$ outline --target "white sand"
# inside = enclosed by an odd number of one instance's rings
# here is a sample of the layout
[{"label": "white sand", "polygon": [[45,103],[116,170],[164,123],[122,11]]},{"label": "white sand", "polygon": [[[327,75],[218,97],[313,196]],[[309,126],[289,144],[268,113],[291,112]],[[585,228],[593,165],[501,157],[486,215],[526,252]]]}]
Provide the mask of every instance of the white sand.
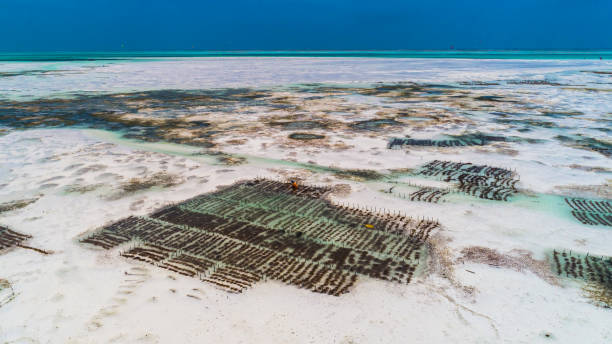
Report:
[{"label": "white sand", "polygon": [[[551,285],[530,272],[519,272],[477,264],[455,265],[457,283],[476,288],[469,296],[440,276],[431,275],[417,279],[407,286],[374,280],[361,280],[352,292],[338,298],[313,293],[273,282],[261,283],[239,295],[227,294],[195,279],[186,278],[149,265],[141,265],[119,257],[117,252],[92,249],[75,242],[79,234],[130,214],[144,214],[162,205],[213,190],[215,185],[227,184],[237,179],[269,174],[264,168],[246,165],[231,168],[235,172],[218,172],[229,167],[203,164],[177,156],[154,153],[101,143],[98,139],[75,130],[34,130],[12,133],[0,138],[2,162],[21,161],[22,165],[8,172],[9,183],[1,190],[0,201],[42,193],[41,199],[28,207],[0,216],[2,223],[34,236],[29,245],[55,252],[45,256],[30,250],[16,249],[2,255],[2,276],[11,282],[18,297],[0,308],[0,339],[9,342],[173,342],[196,343],[206,342],[385,343],[425,342],[548,342],[545,333],[550,333],[557,342],[571,343],[590,338],[595,342],[606,342],[612,335],[610,311],[590,304],[577,287],[565,281],[563,286]],[[461,248],[474,245],[485,246],[505,252],[515,248],[530,250],[540,259],[545,250],[558,247],[577,247],[595,253],[611,255],[612,231],[600,228],[585,228],[567,219],[559,219],[555,214],[502,203],[431,204],[398,200],[369,187],[352,183],[354,191],[345,201],[438,218],[445,228],[440,234],[450,239],[449,247],[456,256]],[[169,189],[146,191],[111,200],[106,199],[118,182],[109,178],[109,172],[125,180],[138,175],[145,167],[150,174],[160,171],[167,165],[167,172],[184,176],[185,182]],[[62,188],[80,178],[82,184],[105,182],[99,189],[83,194],[65,193]],[[80,163],[84,166],[103,165],[104,169],[77,175],[66,167]],[[44,180],[55,176],[63,177],[48,183]]]},{"label": "white sand", "polygon": [[[28,245],[53,252],[49,256],[17,247],[0,255],[0,278],[10,281],[16,297],[0,307],[0,343],[519,343],[612,343],[612,310],[595,306],[584,296],[579,283],[561,279],[551,284],[529,270],[519,271],[482,264],[457,262],[463,248],[482,245],[505,253],[517,249],[530,251],[539,261],[552,249],[569,249],[612,257],[612,229],[580,225],[565,210],[549,206],[545,194],[554,193],[560,185],[604,185],[611,175],[568,168],[573,163],[612,168],[611,160],[594,152],[562,146],[552,141],[536,145],[513,144],[516,155],[480,152],[471,148],[441,151],[429,149],[385,150],[386,139],[397,134],[384,133],[377,137],[331,137],[354,147],[338,151],[297,147],[288,150],[275,144],[272,137],[248,137],[248,144],[222,147],[225,152],[246,156],[249,163],[237,166],[218,165],[213,157],[192,155],[201,149],[165,143],[139,143],[121,139],[115,133],[70,129],[12,131],[0,138],[0,203],[40,196],[40,200],[24,208],[0,214],[0,224],[33,236]],[[281,178],[298,174],[311,183],[351,184],[352,194],[333,200],[365,207],[376,207],[439,220],[443,227],[433,238],[439,249],[445,249],[455,274],[446,276],[432,263],[428,272],[405,285],[362,278],[351,292],[340,297],[322,295],[275,282],[261,283],[241,294],[229,294],[201,281],[120,257],[117,249],[108,251],[77,243],[82,235],[128,215],[143,215],[163,206],[248,178],[263,177]],[[351,60],[344,65],[333,58],[316,61],[295,59],[280,65],[278,79],[269,80],[277,60],[230,60],[232,67],[214,77],[205,73],[226,66],[216,59],[211,64],[189,58],[173,77],[178,61],[101,65],[84,74],[0,79],[0,90],[13,90],[9,97],[17,98],[30,93],[41,96],[79,90],[111,91],[163,87],[201,88],[221,78],[225,86],[243,83],[241,72],[256,64],[252,84],[324,81],[336,82],[408,79],[489,80],[493,78],[546,75],[564,70],[601,67],[592,61],[551,62],[485,61],[480,72],[476,63],[461,61],[382,60]],[[380,191],[390,184],[349,181],[292,164],[282,159],[341,168],[391,169],[416,167],[434,159],[472,162],[515,169],[521,177],[520,188],[539,197],[525,197],[515,202],[488,202],[473,198],[438,204],[411,202]],[[562,92],[548,91],[539,94],[554,106],[574,108],[596,117],[610,112],[611,103],[608,93],[573,98]],[[119,192],[121,185],[132,178],[144,178],[161,172],[178,178],[178,185],[129,193]],[[293,74],[308,61],[317,73],[301,78]],[[446,184],[437,181],[408,177],[403,180],[437,187]],[[535,131],[529,134],[536,138],[547,133]],[[362,71],[370,71],[367,77],[355,78]],[[109,79],[94,84],[90,80],[105,77]],[[83,192],[67,192],[78,185]],[[573,82],[584,82],[573,73]],[[404,134],[419,135],[409,129]]]}]

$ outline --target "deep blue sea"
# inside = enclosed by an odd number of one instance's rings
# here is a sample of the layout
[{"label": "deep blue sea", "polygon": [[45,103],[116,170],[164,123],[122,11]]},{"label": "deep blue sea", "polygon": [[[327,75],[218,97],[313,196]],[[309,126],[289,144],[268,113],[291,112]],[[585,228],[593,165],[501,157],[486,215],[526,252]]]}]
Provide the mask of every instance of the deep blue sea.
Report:
[{"label": "deep blue sea", "polygon": [[426,51],[398,50],[400,51],[124,51],[102,52],[62,52],[0,53],[0,61],[48,61],[75,61],[129,59],[134,58],[143,58],[194,57],[352,57],[375,58],[444,58],[467,59],[525,59],[548,60],[603,59],[612,60],[612,51],[598,51],[594,50],[586,51],[573,50],[561,51],[534,51],[512,50],[470,51],[466,50]]}]

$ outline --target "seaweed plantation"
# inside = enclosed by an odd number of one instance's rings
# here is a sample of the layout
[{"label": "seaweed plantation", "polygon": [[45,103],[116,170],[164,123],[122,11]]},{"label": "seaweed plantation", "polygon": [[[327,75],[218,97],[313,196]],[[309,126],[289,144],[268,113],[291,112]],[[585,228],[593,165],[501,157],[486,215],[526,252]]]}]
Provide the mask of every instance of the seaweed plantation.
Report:
[{"label": "seaweed plantation", "polygon": [[565,198],[565,202],[572,208],[571,214],[580,222],[587,225],[597,225],[612,226],[612,204],[608,201],[605,200],[599,201],[577,198]]},{"label": "seaweed plantation", "polygon": [[438,203],[443,196],[447,195],[451,191],[447,190],[443,190],[435,188],[422,188],[408,195],[411,201],[423,201],[433,203]]},{"label": "seaweed plantation", "polygon": [[518,192],[515,186],[518,180],[515,172],[505,169],[481,165],[476,165],[469,163],[459,163],[435,160],[421,167],[416,173],[421,175],[440,178],[442,180],[448,182],[456,182],[458,190],[469,195],[485,199],[502,201],[507,201],[509,197]]},{"label": "seaweed plantation", "polygon": [[128,243],[132,246],[122,256],[152,264],[191,277],[195,277],[231,292],[240,292],[262,280],[272,279],[313,291],[337,296],[348,292],[360,275],[407,284],[411,279],[425,255],[424,244],[431,232],[440,225],[434,221],[418,220],[398,214],[381,214],[335,204],[325,199],[331,188],[302,185],[296,190],[286,183],[259,179],[235,184],[217,192],[201,195],[176,205],[161,209],[146,217],[129,217],[102,228],[81,241],[108,249]]},{"label": "seaweed plantation", "polygon": [[17,246],[31,237],[31,236],[13,231],[6,227],[0,226],[0,251],[13,247]]},{"label": "seaweed plantation", "polygon": [[486,134],[476,133],[477,134],[454,135],[449,135],[447,139],[422,139],[400,138],[392,138],[388,145],[389,150],[397,147],[410,146],[421,146],[444,147],[478,146],[486,145],[492,142],[502,142],[511,141],[511,139],[503,136],[487,135]]},{"label": "seaweed plantation", "polygon": [[595,300],[604,304],[608,307],[612,307],[612,257],[601,257],[586,255],[563,251],[562,252],[554,250],[552,254],[552,269],[560,276],[581,280],[587,282],[587,296],[595,296]]}]

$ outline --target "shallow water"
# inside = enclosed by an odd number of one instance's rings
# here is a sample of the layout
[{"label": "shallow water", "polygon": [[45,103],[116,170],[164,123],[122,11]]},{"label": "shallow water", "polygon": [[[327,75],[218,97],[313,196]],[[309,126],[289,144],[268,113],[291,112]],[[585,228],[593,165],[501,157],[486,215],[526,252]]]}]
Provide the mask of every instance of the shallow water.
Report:
[{"label": "shallow water", "polygon": [[[434,83],[503,81],[535,78],[550,80],[563,84],[576,85],[578,90],[587,83],[596,89],[609,89],[609,74],[584,73],[580,71],[609,71],[612,62],[608,60],[520,60],[430,59],[406,58],[396,59],[374,58],[318,58],[296,57],[290,58],[268,57],[194,57],[190,58],[170,58],[103,61],[33,62],[0,62],[0,72],[11,72],[19,75],[0,77],[1,97],[7,99],[28,99],[44,97],[68,97],[74,94],[82,94],[139,91],[157,89],[192,89],[238,87],[261,87],[265,86],[316,83],[334,83],[343,84],[408,81]],[[509,85],[510,89],[526,85]],[[31,74],[32,70],[44,72]],[[477,89],[485,86],[469,86]]]}]

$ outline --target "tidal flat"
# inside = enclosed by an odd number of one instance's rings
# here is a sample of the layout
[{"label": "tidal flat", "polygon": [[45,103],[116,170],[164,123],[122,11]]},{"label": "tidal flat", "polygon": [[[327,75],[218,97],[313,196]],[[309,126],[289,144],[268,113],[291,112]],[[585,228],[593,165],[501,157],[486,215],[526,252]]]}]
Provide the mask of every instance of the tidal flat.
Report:
[{"label": "tidal flat", "polygon": [[0,334],[1,342],[206,342],[293,343],[518,342],[609,342],[612,338],[612,98],[612,64],[606,61],[337,58],[210,57],[53,62],[0,62]]}]

